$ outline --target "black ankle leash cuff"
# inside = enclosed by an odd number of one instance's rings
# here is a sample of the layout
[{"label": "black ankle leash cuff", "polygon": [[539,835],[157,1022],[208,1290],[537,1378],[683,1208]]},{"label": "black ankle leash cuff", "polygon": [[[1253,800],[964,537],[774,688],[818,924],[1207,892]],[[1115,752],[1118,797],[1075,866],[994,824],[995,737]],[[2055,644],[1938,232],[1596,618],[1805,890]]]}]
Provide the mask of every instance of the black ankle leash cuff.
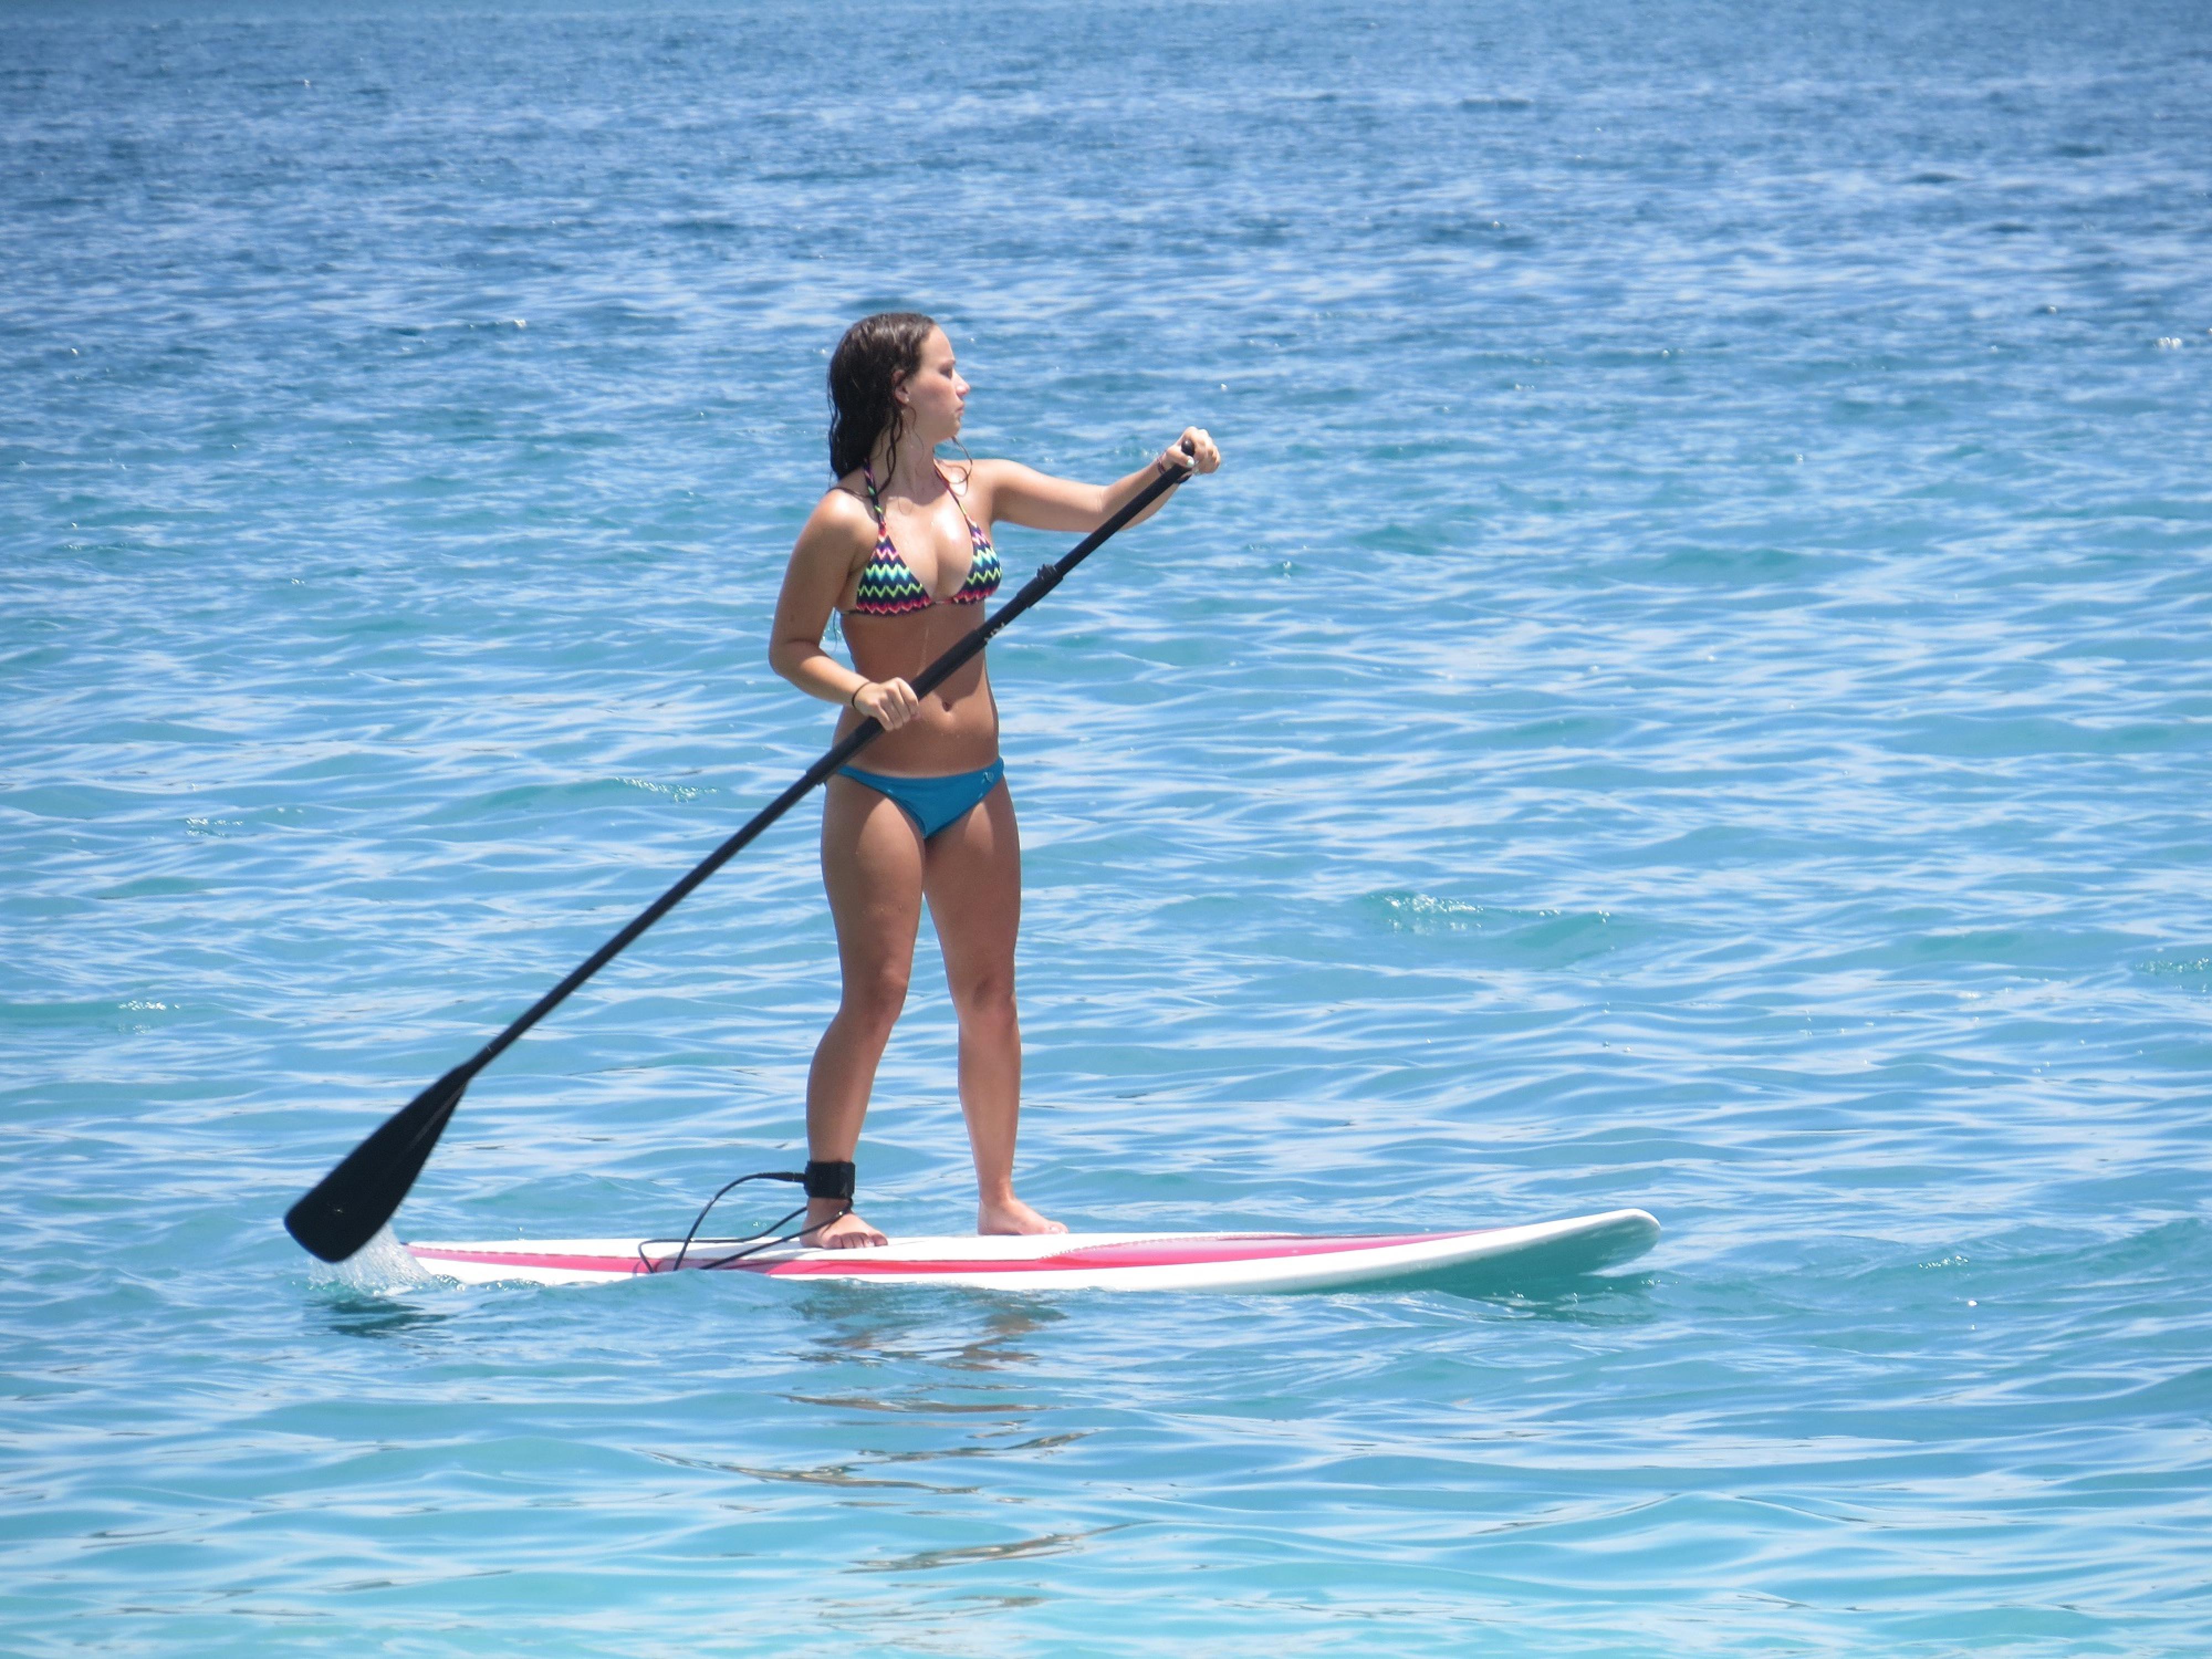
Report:
[{"label": "black ankle leash cuff", "polygon": [[805,1167],[803,1183],[805,1194],[811,1199],[833,1199],[849,1203],[854,1194],[856,1178],[855,1165],[850,1162],[809,1161]]}]

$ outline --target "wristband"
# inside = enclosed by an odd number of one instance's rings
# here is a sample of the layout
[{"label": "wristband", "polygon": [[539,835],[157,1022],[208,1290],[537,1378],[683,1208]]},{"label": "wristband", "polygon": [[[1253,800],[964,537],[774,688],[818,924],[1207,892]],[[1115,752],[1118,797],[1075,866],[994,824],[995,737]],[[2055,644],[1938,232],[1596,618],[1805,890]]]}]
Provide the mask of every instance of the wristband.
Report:
[{"label": "wristband", "polygon": [[862,712],[858,709],[857,698],[859,690],[865,689],[871,683],[864,680],[856,685],[848,696],[848,706],[855,712]]}]

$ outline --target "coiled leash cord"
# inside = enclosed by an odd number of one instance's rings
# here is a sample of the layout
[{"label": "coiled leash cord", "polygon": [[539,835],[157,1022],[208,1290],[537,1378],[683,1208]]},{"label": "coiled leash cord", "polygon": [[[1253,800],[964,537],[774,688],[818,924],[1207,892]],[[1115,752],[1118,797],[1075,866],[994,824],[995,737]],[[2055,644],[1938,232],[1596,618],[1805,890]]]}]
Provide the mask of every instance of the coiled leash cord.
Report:
[{"label": "coiled leash cord", "polygon": [[[757,1172],[736,1178],[720,1189],[699,1212],[671,1262],[658,1265],[647,1254],[648,1247],[676,1242],[671,1239],[646,1239],[636,1249],[643,1271],[649,1273],[673,1272],[684,1267],[689,1251],[695,1243],[706,1246],[740,1245],[745,1247],[696,1265],[696,1270],[719,1269],[776,1245],[797,1242],[852,1212],[856,1166],[851,1162],[809,1161],[804,1172]],[[842,1205],[834,1216],[785,1235],[780,1230],[805,1212],[805,1204],[786,1214],[759,1233],[738,1238],[698,1238],[699,1231],[716,1203],[738,1187],[761,1179],[802,1185],[808,1198],[836,1198]]]}]

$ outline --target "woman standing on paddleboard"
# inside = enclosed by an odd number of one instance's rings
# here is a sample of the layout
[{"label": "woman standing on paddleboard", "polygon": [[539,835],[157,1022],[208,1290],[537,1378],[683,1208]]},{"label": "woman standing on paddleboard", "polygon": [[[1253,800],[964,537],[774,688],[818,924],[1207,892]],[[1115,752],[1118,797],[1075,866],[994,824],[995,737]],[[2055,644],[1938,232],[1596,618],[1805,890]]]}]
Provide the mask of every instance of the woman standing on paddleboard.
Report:
[{"label": "woman standing on paddleboard", "polygon": [[[908,682],[981,621],[1002,574],[988,532],[1000,520],[1050,531],[1091,532],[1161,471],[1213,471],[1220,459],[1209,435],[1194,428],[1149,465],[1104,488],[1052,477],[1005,459],[939,463],[936,451],[958,436],[968,390],[946,336],[927,316],[895,312],[865,318],[848,330],[830,362],[831,488],[800,531],[778,599],[769,655],[775,671],[811,696],[843,706],[837,737],[873,717],[885,730],[866,752],[867,769],[847,766],[827,784],[821,860],[838,940],[843,994],[811,1063],[807,1102],[810,1239],[830,1248],[882,1244],[886,1239],[848,1207],[854,1153],[878,1064],[905,999],[922,902],[929,904],[958,1022],[958,1088],[977,1171],[981,1234],[1063,1231],[1015,1196],[1012,1179],[1022,1060],[1013,984],[1021,879],[1016,819],[998,750],[998,712],[981,654],[923,700]],[[821,640],[833,609],[841,613],[852,669],[825,652]]]}]

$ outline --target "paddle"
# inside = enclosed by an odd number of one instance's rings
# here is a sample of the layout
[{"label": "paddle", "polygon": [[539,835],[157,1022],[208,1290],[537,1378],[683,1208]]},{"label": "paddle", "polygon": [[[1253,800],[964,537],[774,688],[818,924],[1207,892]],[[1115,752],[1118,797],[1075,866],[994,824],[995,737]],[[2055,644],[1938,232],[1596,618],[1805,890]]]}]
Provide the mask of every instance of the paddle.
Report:
[{"label": "paddle", "polygon": [[[372,1133],[287,1212],[283,1224],[300,1245],[325,1261],[341,1261],[362,1248],[389,1221],[404,1199],[474,1077],[803,798],[883,732],[881,725],[869,718],[810,767],[799,779],[469,1060],[445,1073]],[[1164,472],[1060,560],[1043,565],[1014,598],[942,654],[910,684],[917,698],[927,696],[983,650],[991,639],[1053,590],[1073,568],[1158,497],[1191,475],[1182,468]]]}]

